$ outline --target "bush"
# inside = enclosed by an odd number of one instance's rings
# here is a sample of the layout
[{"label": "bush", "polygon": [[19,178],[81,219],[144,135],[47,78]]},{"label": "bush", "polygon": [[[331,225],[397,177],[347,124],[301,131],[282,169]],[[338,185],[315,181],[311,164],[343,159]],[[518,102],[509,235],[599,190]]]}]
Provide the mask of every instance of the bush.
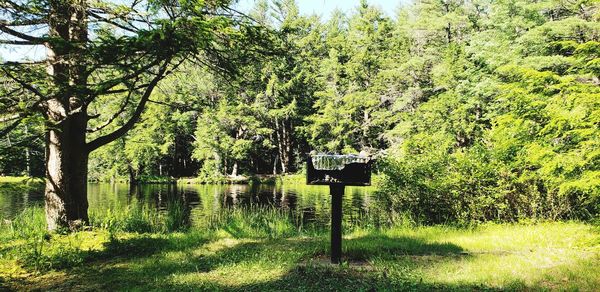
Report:
[{"label": "bush", "polygon": [[409,216],[411,221],[424,224],[449,223],[468,224],[487,221],[512,222],[525,219],[546,220],[577,219],[591,219],[598,215],[600,200],[600,179],[590,173],[582,179],[567,182],[554,178],[545,177],[524,165],[509,165],[495,158],[484,147],[473,147],[469,150],[443,155],[414,155],[409,157],[383,160],[381,164],[384,175],[376,194],[380,205],[389,212]]}]

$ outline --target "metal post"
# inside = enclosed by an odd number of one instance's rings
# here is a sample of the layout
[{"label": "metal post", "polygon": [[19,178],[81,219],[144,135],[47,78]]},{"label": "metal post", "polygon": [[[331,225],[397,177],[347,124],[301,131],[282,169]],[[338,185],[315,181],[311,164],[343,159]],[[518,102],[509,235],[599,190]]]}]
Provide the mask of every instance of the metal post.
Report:
[{"label": "metal post", "polygon": [[331,184],[330,187],[330,193],[332,198],[331,217],[331,262],[337,264],[341,263],[342,247],[342,198],[344,194],[344,190],[345,186],[342,184]]}]

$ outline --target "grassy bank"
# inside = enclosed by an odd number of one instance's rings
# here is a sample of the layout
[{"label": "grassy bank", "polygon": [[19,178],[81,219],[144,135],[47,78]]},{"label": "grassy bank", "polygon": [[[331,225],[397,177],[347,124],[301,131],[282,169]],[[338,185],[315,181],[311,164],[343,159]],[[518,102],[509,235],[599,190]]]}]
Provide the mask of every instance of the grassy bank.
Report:
[{"label": "grassy bank", "polygon": [[[345,263],[340,266],[327,265],[328,243],[328,230],[297,228],[283,212],[258,213],[252,217],[245,213],[219,214],[203,226],[193,226],[181,232],[172,232],[167,229],[152,229],[144,234],[136,225],[116,224],[134,218],[141,222],[152,220],[144,217],[144,210],[118,215],[94,214],[94,229],[62,235],[44,233],[42,209],[29,209],[12,223],[2,223],[0,237],[0,289],[39,290],[251,290],[257,291],[289,289],[300,290],[425,290],[536,290],[540,289],[595,290],[600,284],[600,229],[596,226],[577,222],[524,225],[485,225],[466,229],[444,226],[422,227],[398,226],[380,230],[356,228],[346,231],[344,245]],[[152,222],[163,224],[167,217]]]},{"label": "grassy bank", "polygon": [[22,183],[28,179],[30,178],[26,177],[12,177],[0,176],[0,183]]},{"label": "grassy bank", "polygon": [[0,177],[0,184],[22,184],[39,183],[43,183],[43,179],[41,178],[27,177],[1,176]]},{"label": "grassy bank", "polygon": [[22,177],[4,177],[0,176],[0,192],[7,192],[9,193],[18,190],[41,189],[44,184],[44,180],[40,178]]},{"label": "grassy bank", "polygon": [[[301,177],[304,184],[305,180],[303,175],[242,175],[234,176],[216,175],[208,178],[196,177],[184,177],[180,178],[157,176],[141,176],[137,179],[137,183],[142,184],[169,184],[173,183],[184,184],[275,184],[284,180],[289,181],[298,182],[297,179]],[[106,181],[90,180],[90,182],[121,183],[129,183],[129,177],[118,177]]]},{"label": "grassy bank", "polygon": [[199,177],[193,178],[179,178],[176,183],[183,184],[275,184],[284,182],[285,183],[298,183],[300,182],[305,183],[305,176],[297,174],[289,174],[285,175],[250,175],[228,176],[220,176],[209,178],[203,178]]},{"label": "grassy bank", "polygon": [[[178,180],[172,177],[166,176],[154,176],[144,175],[136,178],[136,183],[143,184],[169,184],[174,183]],[[100,180],[92,178],[89,179],[88,182],[99,183],[129,183],[131,178],[123,176],[118,177],[114,177]]]}]

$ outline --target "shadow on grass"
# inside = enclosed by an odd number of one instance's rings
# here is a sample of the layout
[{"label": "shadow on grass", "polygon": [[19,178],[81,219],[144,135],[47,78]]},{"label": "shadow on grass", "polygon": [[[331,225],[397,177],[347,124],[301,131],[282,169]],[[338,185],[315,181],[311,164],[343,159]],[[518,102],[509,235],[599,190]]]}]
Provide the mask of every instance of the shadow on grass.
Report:
[{"label": "shadow on grass", "polygon": [[[235,286],[214,284],[199,288],[205,290],[228,291],[502,291],[501,289],[479,285],[459,284],[455,285],[426,283],[419,279],[413,278],[392,279],[381,273],[363,271],[359,271],[347,268],[320,266],[314,266],[310,267],[296,267],[277,279],[260,283],[253,283]],[[167,288],[179,291],[190,290],[199,290],[197,286],[176,284]]]},{"label": "shadow on grass", "polygon": [[9,288],[6,283],[7,282],[4,278],[4,277],[0,275],[0,291],[9,291]]},{"label": "shadow on grass", "polygon": [[[409,272],[404,276],[389,276],[385,269],[367,269],[344,266],[306,264],[315,259],[327,258],[329,243],[328,237],[279,239],[252,241],[246,241],[218,248],[211,252],[206,251],[213,242],[192,233],[179,236],[159,237],[146,236],[127,238],[109,243],[104,251],[93,253],[81,266],[62,270],[66,275],[61,279],[28,280],[24,287],[42,290],[133,290],[254,290],[258,291],[273,290],[394,290],[469,290],[487,288],[475,286],[439,286],[423,283],[419,277]],[[463,250],[457,245],[428,243],[418,238],[406,237],[391,237],[376,234],[343,241],[346,261],[369,261],[377,258],[407,255],[453,255]],[[257,280],[252,277],[265,274],[268,280]],[[270,276],[274,270],[284,273],[277,276]],[[413,268],[429,264],[420,263],[408,268]],[[191,278],[185,281],[177,281],[178,277]]]},{"label": "shadow on grass", "polygon": [[459,246],[449,243],[430,243],[418,238],[408,237],[390,237],[383,235],[374,234],[343,241],[343,249],[345,256],[352,260],[368,260],[375,257],[391,257],[412,255],[416,256],[423,255],[462,255],[463,249]]},{"label": "shadow on grass", "polygon": [[[208,238],[196,235],[178,236],[168,236],[152,234],[138,234],[132,237],[112,240],[105,243],[103,250],[83,250],[69,243],[53,243],[56,245],[48,249],[41,249],[41,254],[35,254],[31,248],[23,249],[23,246],[16,247],[27,251],[22,252],[20,262],[25,268],[37,273],[51,270],[58,271],[66,271],[83,266],[92,267],[100,263],[107,261],[115,262],[149,258],[155,255],[163,253],[201,247],[205,243],[209,242]],[[5,250],[14,250],[15,247],[9,247]]]},{"label": "shadow on grass", "polygon": [[114,259],[116,257],[124,259],[132,259],[150,257],[156,254],[174,251],[178,251],[200,247],[210,241],[207,237],[192,233],[180,236],[158,237],[148,234],[144,234],[129,238],[117,239],[106,242],[104,251],[90,251],[90,256],[88,257],[91,261],[96,260]]}]

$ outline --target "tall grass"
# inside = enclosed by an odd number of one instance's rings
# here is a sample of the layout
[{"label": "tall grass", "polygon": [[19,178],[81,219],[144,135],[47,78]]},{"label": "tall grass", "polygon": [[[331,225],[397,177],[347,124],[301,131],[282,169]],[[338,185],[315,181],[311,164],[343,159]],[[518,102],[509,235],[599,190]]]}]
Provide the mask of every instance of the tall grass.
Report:
[{"label": "tall grass", "polygon": [[222,209],[210,214],[195,224],[195,228],[202,228],[215,231],[223,230],[230,234],[236,238],[279,238],[299,235],[309,231],[311,226],[306,224],[303,220],[302,216],[286,210],[253,206],[241,208],[234,208]]},{"label": "tall grass", "polygon": [[[237,238],[282,238],[298,236],[311,236],[324,234],[329,231],[329,223],[323,223],[322,218],[305,217],[303,211],[251,205],[246,207],[229,208],[221,209],[198,220],[193,224],[195,228],[217,231],[223,230]],[[415,225],[407,216],[396,215],[392,218],[381,210],[375,209],[368,212],[363,212],[344,217],[343,227],[346,234],[358,230],[381,230],[392,227],[407,227]]]},{"label": "tall grass", "polygon": [[190,216],[190,207],[182,199],[178,198],[172,198],[167,202],[167,206],[166,211],[164,217],[164,231],[168,232],[177,231],[184,231],[188,229],[191,225]]},{"label": "tall grass", "polygon": [[[147,205],[135,203],[122,208],[117,208],[90,212],[90,227],[78,232],[59,234],[47,232],[44,208],[40,206],[31,206],[26,208],[12,220],[0,220],[0,259],[10,260],[37,271],[46,271],[51,269],[75,266],[96,255],[103,246],[96,246],[98,242],[111,243],[116,243],[119,233],[169,233],[175,231],[183,231],[189,227],[189,213],[181,201],[175,200],[167,204],[166,210],[159,211]],[[87,246],[82,246],[83,242],[87,242]]]},{"label": "tall grass", "polygon": [[132,204],[122,208],[109,208],[104,211],[90,211],[90,225],[94,228],[103,229],[112,233],[121,231],[126,232],[135,232],[139,233],[156,232],[161,231],[159,214],[147,206],[140,204]]},{"label": "tall grass", "polygon": [[108,208],[104,211],[90,211],[90,224],[93,228],[97,228],[109,231],[110,233],[121,232],[148,233],[163,233],[177,231],[183,231],[188,228],[190,224],[189,217],[189,209],[181,199],[172,199],[167,202],[165,210],[158,210],[154,207],[149,205],[137,202],[133,202],[123,207]]},{"label": "tall grass", "polygon": [[4,220],[0,222],[1,238],[6,239],[25,239],[42,236],[46,235],[46,220],[43,206],[31,206],[26,208],[12,220]]},{"label": "tall grass", "polygon": [[[46,223],[44,210],[42,206],[32,206],[25,209],[12,220],[3,220],[0,224],[0,239],[4,242],[13,244],[7,249],[3,249],[0,253],[0,257],[11,257],[20,260],[37,269],[44,265],[44,257],[46,246],[45,242],[49,239],[49,235],[46,229]],[[10,256],[8,250],[12,251]]]}]

